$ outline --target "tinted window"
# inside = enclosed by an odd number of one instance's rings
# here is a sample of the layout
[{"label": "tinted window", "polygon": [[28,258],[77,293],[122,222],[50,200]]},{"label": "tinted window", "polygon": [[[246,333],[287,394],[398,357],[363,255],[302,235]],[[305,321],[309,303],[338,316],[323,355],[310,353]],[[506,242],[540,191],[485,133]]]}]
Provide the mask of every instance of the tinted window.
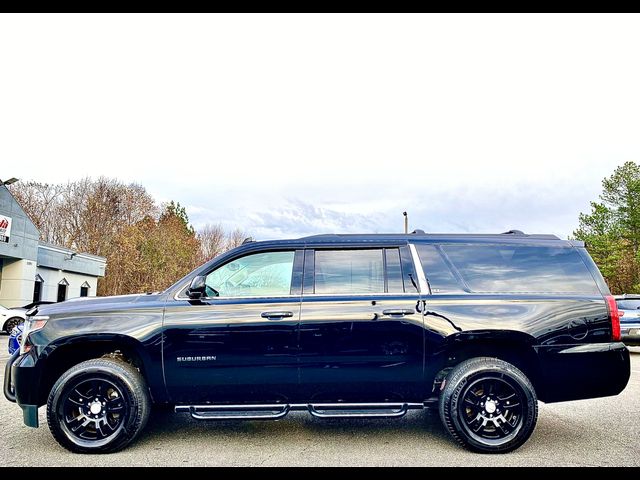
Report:
[{"label": "tinted window", "polygon": [[443,251],[456,268],[464,281],[472,291],[496,293],[505,292],[541,293],[599,294],[596,284],[577,251],[573,248],[547,247],[512,245],[452,245],[442,245]]},{"label": "tinted window", "polygon": [[315,250],[315,294],[355,294],[378,293],[384,292],[384,275],[382,250]]},{"label": "tinted window", "polygon": [[425,275],[431,288],[433,294],[461,293],[465,291],[462,286],[453,274],[451,270],[447,265],[441,253],[437,247],[433,245],[416,245],[416,249],[418,253]]},{"label": "tinted window", "polygon": [[619,309],[626,310],[636,310],[640,309],[640,299],[636,300],[628,299],[624,300],[617,300],[617,305]]},{"label": "tinted window", "polygon": [[386,272],[387,276],[387,292],[392,293],[403,293],[404,289],[401,264],[400,254],[398,249],[385,249]]},{"label": "tinted window", "polygon": [[293,268],[294,252],[272,252],[255,254],[242,257],[226,264],[210,273],[206,278],[207,296],[237,297],[250,296],[276,296],[289,295]]}]

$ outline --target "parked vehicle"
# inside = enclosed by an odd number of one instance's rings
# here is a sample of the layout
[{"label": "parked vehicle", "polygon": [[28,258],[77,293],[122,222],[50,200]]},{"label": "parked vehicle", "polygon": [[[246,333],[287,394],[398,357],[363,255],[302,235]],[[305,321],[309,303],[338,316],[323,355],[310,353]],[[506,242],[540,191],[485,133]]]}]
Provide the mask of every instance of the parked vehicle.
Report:
[{"label": "parked vehicle", "polygon": [[17,308],[19,310],[24,310],[26,311],[32,309],[33,307],[50,304],[57,302],[49,301],[35,301],[21,307]]},{"label": "parked vehicle", "polygon": [[41,306],[29,311],[21,348],[7,364],[4,394],[22,407],[25,425],[38,427],[38,408],[46,404],[48,426],[59,444],[74,452],[111,452],[127,446],[144,428],[152,403],[169,404],[199,420],[279,419],[298,409],[320,418],[367,417],[402,417],[408,410],[437,406],[445,427],[458,443],[477,452],[506,452],[518,448],[529,438],[537,422],[538,401],[555,402],[615,395],[624,390],[630,375],[629,351],[620,340],[619,310],[603,279],[581,242],[561,240],[552,235],[526,235],[516,230],[497,235],[428,235],[418,231],[408,235],[321,235],[292,240],[249,242],[206,263],[161,293],[87,299]]},{"label": "parked vehicle", "polygon": [[621,331],[622,341],[629,346],[640,346],[640,295],[626,295],[616,296],[616,300],[620,314]]},{"label": "parked vehicle", "polygon": [[24,326],[24,322],[15,326],[9,335],[8,347],[8,351],[11,356],[17,351],[18,351],[20,347],[20,343]]},{"label": "parked vehicle", "polygon": [[2,326],[2,331],[6,332],[7,334],[11,332],[14,327],[24,321],[26,317],[26,310],[16,309],[11,309],[0,305],[0,323]]}]

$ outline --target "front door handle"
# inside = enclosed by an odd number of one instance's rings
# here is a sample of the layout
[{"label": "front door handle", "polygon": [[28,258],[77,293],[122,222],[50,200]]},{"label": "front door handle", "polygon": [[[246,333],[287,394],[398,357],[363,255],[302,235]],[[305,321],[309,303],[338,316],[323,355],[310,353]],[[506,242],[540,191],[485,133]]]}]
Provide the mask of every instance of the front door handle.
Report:
[{"label": "front door handle", "polygon": [[415,314],[415,311],[412,309],[389,309],[387,310],[383,310],[382,314],[386,316],[392,316],[392,317],[396,316],[401,317]]},{"label": "front door handle", "polygon": [[260,317],[265,318],[271,320],[277,320],[285,318],[289,318],[293,317],[293,312],[289,311],[269,311],[265,312],[262,312]]}]

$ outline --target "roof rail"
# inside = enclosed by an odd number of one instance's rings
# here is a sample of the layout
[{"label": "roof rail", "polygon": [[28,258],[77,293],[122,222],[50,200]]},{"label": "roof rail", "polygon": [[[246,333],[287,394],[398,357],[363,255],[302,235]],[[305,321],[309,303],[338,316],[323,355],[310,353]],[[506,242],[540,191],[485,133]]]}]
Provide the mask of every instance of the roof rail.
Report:
[{"label": "roof rail", "polygon": [[411,232],[411,234],[420,235],[424,235],[426,234],[424,230],[420,229],[415,229],[415,230]]},{"label": "roof rail", "polygon": [[502,232],[503,235],[525,235],[524,231],[513,229],[506,232]]}]

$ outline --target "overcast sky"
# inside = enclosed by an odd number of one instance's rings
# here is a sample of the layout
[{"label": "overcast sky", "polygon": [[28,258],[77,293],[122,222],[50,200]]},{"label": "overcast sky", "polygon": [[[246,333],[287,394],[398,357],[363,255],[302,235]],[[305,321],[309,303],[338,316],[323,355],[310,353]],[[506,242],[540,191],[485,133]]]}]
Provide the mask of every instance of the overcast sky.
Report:
[{"label": "overcast sky", "polygon": [[600,192],[601,180],[626,160],[640,161],[640,17],[632,15],[341,15],[1,15],[0,20],[0,176],[51,182],[104,175],[143,184],[158,200],[177,200],[185,205],[196,227],[208,222],[247,229],[259,239],[287,237],[318,233],[402,231],[402,210],[408,210],[411,227],[433,232],[499,232],[510,228],[567,236],[577,227],[577,217]]}]

